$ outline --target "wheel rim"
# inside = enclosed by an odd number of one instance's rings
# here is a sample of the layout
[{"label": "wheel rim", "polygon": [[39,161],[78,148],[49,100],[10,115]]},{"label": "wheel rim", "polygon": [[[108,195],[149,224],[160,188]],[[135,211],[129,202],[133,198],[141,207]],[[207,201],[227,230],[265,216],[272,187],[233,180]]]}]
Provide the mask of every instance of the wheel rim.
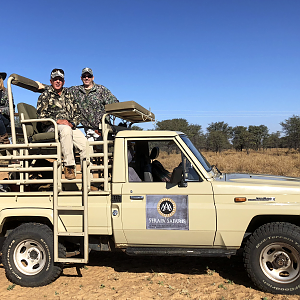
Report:
[{"label": "wheel rim", "polygon": [[261,251],[260,260],[260,266],[265,275],[274,282],[286,284],[290,283],[296,280],[300,275],[300,264],[299,253],[294,247],[289,244],[285,243],[274,243],[267,246]]},{"label": "wheel rim", "polygon": [[16,247],[13,255],[14,263],[18,270],[22,273],[26,275],[36,275],[42,270],[45,265],[46,261],[46,254],[44,249],[41,244],[34,240],[26,240],[19,243]]}]

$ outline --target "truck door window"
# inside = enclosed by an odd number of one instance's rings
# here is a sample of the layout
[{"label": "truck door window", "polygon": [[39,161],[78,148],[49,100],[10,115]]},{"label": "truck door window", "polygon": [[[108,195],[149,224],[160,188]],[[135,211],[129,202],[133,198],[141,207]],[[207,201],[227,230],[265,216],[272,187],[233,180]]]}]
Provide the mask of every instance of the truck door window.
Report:
[{"label": "truck door window", "polygon": [[199,181],[200,177],[195,170],[192,163],[188,159],[173,140],[132,140],[127,143],[128,158],[132,157],[128,167],[128,180],[136,182],[140,180],[132,180],[133,174],[132,167],[142,182],[168,182],[170,181],[173,170],[180,165],[183,165],[184,169],[185,181]]},{"label": "truck door window", "polygon": [[198,174],[195,170],[192,163],[188,160],[186,156],[182,153],[182,158],[184,173],[184,177],[185,181],[199,181],[200,179],[199,175]]},{"label": "truck door window", "polygon": [[127,151],[128,165],[128,178],[129,182],[140,182],[141,180],[141,179],[136,171],[135,151],[135,143],[128,143]]}]

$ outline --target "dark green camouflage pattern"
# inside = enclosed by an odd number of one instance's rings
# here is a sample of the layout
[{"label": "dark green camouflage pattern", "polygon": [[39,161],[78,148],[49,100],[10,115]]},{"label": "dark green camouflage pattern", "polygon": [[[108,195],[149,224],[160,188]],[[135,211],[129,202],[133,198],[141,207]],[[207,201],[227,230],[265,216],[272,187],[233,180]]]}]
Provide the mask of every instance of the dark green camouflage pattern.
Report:
[{"label": "dark green camouflage pattern", "polygon": [[94,130],[99,128],[99,124],[101,123],[102,117],[105,112],[105,105],[110,104],[115,102],[119,102],[115,96],[111,93],[109,89],[108,89],[102,85],[94,84],[87,94],[85,89],[83,85],[78,86],[74,86],[67,88],[73,95],[78,105],[81,117],[81,123],[85,128],[89,128]]},{"label": "dark green camouflage pattern", "polygon": [[[47,86],[44,92],[39,96],[37,104],[37,114],[38,118],[51,118],[56,121],[60,119],[64,119],[70,122],[74,122],[76,126],[80,123],[80,117],[77,103],[74,100],[73,94],[69,90],[65,88],[62,89],[61,96],[54,90],[52,86]],[[51,125],[51,123],[43,125]]]},{"label": "dark green camouflage pattern", "polygon": [[2,91],[2,95],[0,101],[0,110],[2,114],[7,116],[11,115],[9,113],[9,102],[7,89],[3,90]]}]

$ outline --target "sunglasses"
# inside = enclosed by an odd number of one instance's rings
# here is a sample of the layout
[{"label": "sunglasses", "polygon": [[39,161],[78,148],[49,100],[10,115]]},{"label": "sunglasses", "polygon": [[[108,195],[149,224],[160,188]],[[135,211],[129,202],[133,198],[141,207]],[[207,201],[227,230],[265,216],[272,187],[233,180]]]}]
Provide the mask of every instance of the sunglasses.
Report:
[{"label": "sunglasses", "polygon": [[86,78],[86,77],[90,78],[94,77],[90,74],[84,74],[83,73],[82,78]]},{"label": "sunglasses", "polygon": [[53,80],[53,82],[58,80],[62,82],[64,81],[64,79],[60,77],[55,77],[51,80]]}]

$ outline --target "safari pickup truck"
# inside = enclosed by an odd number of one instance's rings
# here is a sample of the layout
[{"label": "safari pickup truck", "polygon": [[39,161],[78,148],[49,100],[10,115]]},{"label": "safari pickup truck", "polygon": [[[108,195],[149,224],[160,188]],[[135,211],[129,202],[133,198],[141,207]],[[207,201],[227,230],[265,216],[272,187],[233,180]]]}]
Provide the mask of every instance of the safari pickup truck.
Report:
[{"label": "safari pickup truck", "polygon": [[[216,167],[212,167],[184,133],[168,131],[138,131],[129,129],[132,123],[154,121],[155,117],[153,113],[133,101],[106,105],[106,112],[100,125],[104,141],[87,142],[89,151],[81,169],[78,165],[76,179],[66,180],[63,174],[63,161],[57,130],[49,135],[38,131],[38,123],[50,120],[37,119],[35,107],[24,103],[17,104],[21,128],[15,125],[12,97],[12,84],[36,92],[38,87],[34,81],[12,73],[8,80],[8,87],[11,116],[11,145],[0,145],[1,174],[8,174],[7,178],[0,180],[4,190],[0,195],[0,222],[2,261],[8,279],[15,284],[32,287],[47,285],[56,279],[61,273],[65,263],[83,264],[88,262],[90,251],[123,251],[130,255],[174,255],[178,256],[229,257],[242,251],[246,269],[250,277],[260,290],[273,293],[300,294],[300,179],[275,176],[240,174],[222,174]],[[119,127],[107,123],[109,116],[118,117],[130,123],[128,127]],[[99,191],[91,191],[91,185],[97,186]]]}]

